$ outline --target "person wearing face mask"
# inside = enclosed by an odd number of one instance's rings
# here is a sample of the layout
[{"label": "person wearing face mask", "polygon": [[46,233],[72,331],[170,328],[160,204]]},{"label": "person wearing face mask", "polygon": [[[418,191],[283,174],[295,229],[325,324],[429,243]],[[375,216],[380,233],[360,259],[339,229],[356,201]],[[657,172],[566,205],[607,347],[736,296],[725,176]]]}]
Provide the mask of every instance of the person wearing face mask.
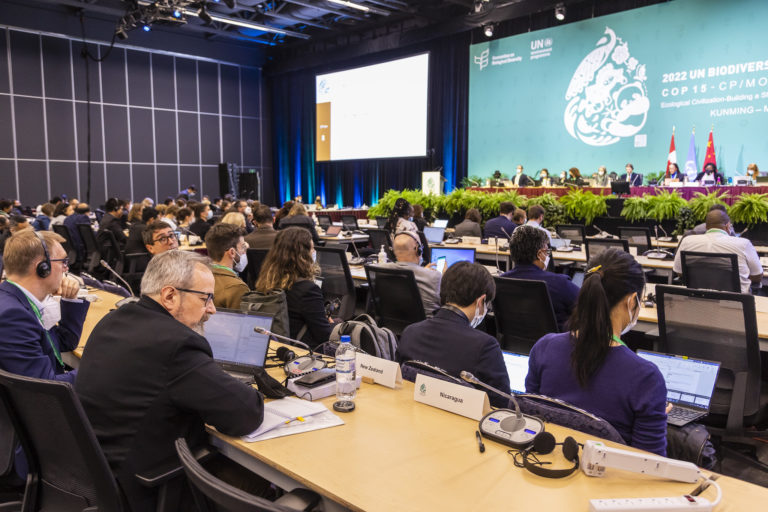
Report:
[{"label": "person wearing face mask", "polygon": [[725,180],[723,175],[717,171],[716,165],[710,162],[705,165],[704,170],[696,176],[696,181],[703,185],[721,185],[725,184]]},{"label": "person wearing face mask", "polygon": [[526,379],[526,392],[541,394],[560,399],[590,412],[608,421],[618,432],[628,445],[660,455],[666,456],[667,409],[665,380],[656,365],[639,357],[622,342],[621,336],[633,328],[639,317],[640,299],[645,283],[644,273],[640,264],[628,253],[614,249],[608,249],[591,260],[573,312],[568,322],[569,332],[548,334],[537,341],[530,353],[528,373]]},{"label": "person wearing face mask", "polygon": [[211,266],[215,281],[214,297],[214,305],[218,308],[239,309],[242,296],[250,291],[247,285],[238,275],[244,272],[247,266],[247,251],[248,245],[243,241],[244,230],[230,224],[218,223],[211,228],[206,235],[205,241],[209,256],[213,262]]},{"label": "person wearing face mask", "polygon": [[[242,436],[255,430],[263,421],[263,397],[256,389],[245,385],[223,371],[213,358],[210,345],[203,335],[205,322],[216,312],[213,300],[215,282],[207,257],[188,251],[168,251],[153,258],[142,277],[140,301],[122,306],[102,318],[89,336],[80,365],[75,390],[107,460],[132,511],[155,510],[159,489],[143,487],[135,476],[176,458],[174,442],[181,435],[194,447],[207,444],[206,423],[231,436]],[[170,485],[167,503],[179,503],[178,510],[192,510],[194,505],[183,502],[182,486]],[[204,463],[209,471],[216,473],[227,460],[214,458]]]},{"label": "person wearing face mask", "polygon": [[510,255],[515,265],[513,269],[505,273],[500,277],[545,281],[560,331],[565,330],[567,320],[573,309],[580,289],[564,274],[556,274],[546,270],[551,257],[551,251],[548,238],[543,231],[532,226],[522,226],[515,230],[510,241]]},{"label": "person wearing face mask", "polygon": [[435,270],[435,262],[422,267],[422,247],[418,235],[408,231],[404,231],[395,236],[393,242],[393,250],[396,261],[377,265],[378,267],[387,268],[406,269],[412,271],[422,300],[426,316],[431,317],[440,306],[440,285],[442,274]]},{"label": "person wearing face mask", "polygon": [[601,165],[598,169],[597,175],[595,178],[594,186],[599,187],[610,187],[610,181],[608,176],[606,167]]},{"label": "person wearing face mask", "polygon": [[204,203],[197,203],[192,206],[192,210],[195,218],[195,221],[190,225],[189,230],[196,235],[202,238],[204,238],[211,226],[210,220],[212,217],[212,212],[209,205]]},{"label": "person wearing face mask", "polygon": [[684,237],[677,250],[672,269],[680,275],[682,272],[681,251],[714,253],[737,254],[741,289],[741,293],[750,293],[750,289],[753,283],[758,284],[762,282],[763,271],[760,259],[751,241],[745,238],[730,235],[733,230],[728,214],[724,211],[717,209],[711,209],[705,218],[706,228],[705,234],[694,234]]},{"label": "person wearing face mask", "polygon": [[562,171],[560,175],[558,180],[558,184],[561,186],[565,186],[568,180],[568,175],[567,171]]},{"label": "person wearing face mask", "polygon": [[310,232],[302,227],[290,226],[278,231],[273,244],[265,259],[260,270],[258,279],[254,287],[257,292],[267,293],[277,290],[285,290],[289,321],[289,337],[299,339],[314,348],[329,339],[334,321],[326,312],[323,294],[315,279],[320,275],[320,268],[316,262],[316,254]]},{"label": "person wearing face mask", "polygon": [[396,200],[391,213],[384,228],[392,235],[404,231],[418,232],[418,228],[412,220],[413,216],[413,207],[406,199],[401,197]]},{"label": "person wearing face mask", "polygon": [[746,175],[750,180],[752,185],[756,184],[756,180],[759,175],[759,171],[758,167],[756,163],[750,163],[747,167]]},{"label": "person wearing face mask", "polygon": [[516,169],[516,173],[512,181],[514,186],[522,187],[533,186],[533,180],[523,173],[523,165],[518,165]]},{"label": "person wearing face mask", "polygon": [[553,180],[549,177],[549,173],[548,169],[544,168],[540,171],[539,177],[540,175],[540,186],[545,187],[552,187],[554,184]]},{"label": "person wearing face mask", "polygon": [[[419,360],[436,366],[459,378],[461,371],[469,371],[482,381],[506,393],[510,393],[509,378],[498,341],[484,331],[476,329],[482,322],[495,296],[496,288],[492,277],[486,268],[480,264],[462,261],[454,264],[445,271],[440,284],[440,299],[442,306],[433,317],[406,327],[401,336],[397,350],[397,361]],[[489,392],[490,403],[497,407],[507,407],[507,399]]]}]

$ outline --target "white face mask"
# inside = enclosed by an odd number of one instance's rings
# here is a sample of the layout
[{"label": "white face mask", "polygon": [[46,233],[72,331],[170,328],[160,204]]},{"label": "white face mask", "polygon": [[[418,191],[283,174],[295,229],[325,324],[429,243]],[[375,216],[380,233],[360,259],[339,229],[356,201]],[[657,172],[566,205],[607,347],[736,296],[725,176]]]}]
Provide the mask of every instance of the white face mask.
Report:
[{"label": "white face mask", "polygon": [[522,174],[523,170],[522,172],[522,169],[517,169],[517,173],[518,175]]},{"label": "white face mask", "polygon": [[244,271],[248,264],[247,253],[243,253],[245,254],[239,254],[239,260],[235,262],[234,269],[236,272],[240,273]]},{"label": "white face mask", "polygon": [[550,258],[549,252],[547,252],[546,256],[543,262],[544,269],[547,269],[549,264]]},{"label": "white face mask", "polygon": [[316,252],[314,249],[311,254],[312,261],[315,262],[316,262],[316,256],[317,258]]},{"label": "white face mask", "polygon": [[634,296],[637,302],[637,306],[634,314],[632,313],[632,309],[630,305],[632,297],[628,298],[627,303],[627,309],[630,319],[629,324],[622,330],[621,334],[623,335],[630,331],[637,323],[638,321],[640,310],[640,306],[639,299],[636,293]]},{"label": "white face mask", "polygon": [[542,180],[546,180],[548,177],[548,175],[546,174],[542,174],[541,176]]},{"label": "white face mask", "polygon": [[210,220],[213,216],[213,211],[209,209],[207,215],[207,220]]},{"label": "white face mask", "polygon": [[600,176],[602,176],[606,173],[603,171],[599,171],[598,174]]},{"label": "white face mask", "polygon": [[41,322],[45,330],[49,330],[57,324],[61,319],[61,315],[60,302],[52,297],[50,294],[42,301]]},{"label": "white face mask", "polygon": [[479,303],[476,307],[475,312],[473,318],[470,323],[471,327],[475,328],[480,325],[487,313],[487,309],[485,306],[482,315],[480,315],[480,308]]}]

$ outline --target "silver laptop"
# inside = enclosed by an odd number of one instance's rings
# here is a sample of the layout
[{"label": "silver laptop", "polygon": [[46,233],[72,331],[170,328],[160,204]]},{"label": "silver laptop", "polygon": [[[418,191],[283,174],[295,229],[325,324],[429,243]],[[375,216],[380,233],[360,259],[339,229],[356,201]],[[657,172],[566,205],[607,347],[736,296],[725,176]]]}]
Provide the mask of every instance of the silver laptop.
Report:
[{"label": "silver laptop", "polygon": [[234,377],[245,382],[252,382],[255,368],[264,367],[269,341],[268,336],[254,332],[254,327],[262,327],[267,330],[271,329],[273,319],[271,315],[260,314],[255,312],[243,312],[235,310],[219,309],[204,325],[204,335],[212,349],[214,359],[222,369]]},{"label": "silver laptop", "polygon": [[503,351],[503,356],[509,377],[511,391],[515,394],[522,394],[526,393],[525,381],[528,371],[528,364],[529,356],[527,355],[511,352]]},{"label": "silver laptop", "polygon": [[637,355],[655,364],[663,375],[667,389],[667,400],[674,405],[668,416],[667,423],[677,426],[683,426],[708,414],[711,400],[720,366],[719,362],[709,361],[689,358],[685,356],[674,355],[638,350]]},{"label": "silver laptop", "polygon": [[444,238],[445,228],[436,227],[425,227],[423,232],[429,244],[438,244],[442,243]]},{"label": "silver laptop", "polygon": [[447,228],[448,223],[448,219],[435,219],[432,225],[433,227],[440,228]]}]

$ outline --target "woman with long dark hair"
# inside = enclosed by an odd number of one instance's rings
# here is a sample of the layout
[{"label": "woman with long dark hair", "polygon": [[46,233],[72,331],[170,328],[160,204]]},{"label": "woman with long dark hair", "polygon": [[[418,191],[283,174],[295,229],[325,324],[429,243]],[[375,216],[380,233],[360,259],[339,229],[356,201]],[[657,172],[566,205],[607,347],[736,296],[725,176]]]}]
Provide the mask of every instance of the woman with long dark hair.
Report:
[{"label": "woman with long dark hair", "polygon": [[639,357],[623,343],[621,335],[627,332],[636,324],[641,306],[640,299],[645,283],[644,273],[639,263],[628,253],[614,249],[608,249],[591,260],[573,312],[569,320],[569,332],[548,334],[540,339],[531,350],[525,391],[558,398],[598,415],[610,423],[629,445],[666,456],[666,387],[663,377],[655,365]]},{"label": "woman with long dark hair", "polygon": [[418,229],[416,225],[412,220],[413,212],[413,208],[409,202],[403,197],[397,199],[385,226],[385,229],[393,235],[402,231],[409,231],[418,232]]},{"label": "woman with long dark hair", "polygon": [[332,319],[326,314],[322,292],[314,280],[320,273],[320,267],[316,264],[314,246],[310,232],[303,227],[285,227],[277,233],[272,247],[266,257],[259,274],[255,287],[256,291],[266,293],[276,289],[282,289],[286,292],[290,329],[290,337],[301,339],[313,348],[322,343],[328,341],[332,328]]}]

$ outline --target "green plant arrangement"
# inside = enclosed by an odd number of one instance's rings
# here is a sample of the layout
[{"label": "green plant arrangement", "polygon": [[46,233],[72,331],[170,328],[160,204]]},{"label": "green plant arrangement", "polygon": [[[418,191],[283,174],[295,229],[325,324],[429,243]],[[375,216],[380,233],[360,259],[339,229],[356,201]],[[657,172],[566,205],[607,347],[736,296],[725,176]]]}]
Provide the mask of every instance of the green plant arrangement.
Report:
[{"label": "green plant arrangement", "polygon": [[656,183],[660,183],[664,178],[666,174],[665,171],[660,171],[656,173],[651,172],[644,174],[644,181],[647,186],[652,182]]},{"label": "green plant arrangement", "polygon": [[575,189],[570,191],[565,195],[560,198],[560,202],[564,207],[566,217],[573,220],[583,220],[586,225],[590,225],[596,217],[607,214],[607,199],[611,196],[597,195],[590,191],[583,191],[579,189]]},{"label": "green plant arrangement", "polygon": [[711,207],[717,204],[726,205],[725,199],[729,198],[731,196],[727,192],[715,190],[707,194],[696,192],[693,198],[688,201],[688,205],[692,212],[694,217],[697,222],[703,222]]},{"label": "green plant arrangement", "polygon": [[729,210],[729,214],[732,222],[745,224],[751,227],[756,224],[768,221],[768,193],[759,194],[742,194]]},{"label": "green plant arrangement", "polygon": [[648,218],[648,202],[645,196],[641,197],[630,197],[625,200],[620,215],[630,222],[636,222]]},{"label": "green plant arrangement", "polygon": [[464,188],[472,187],[481,186],[485,183],[485,179],[479,176],[473,175],[474,176],[469,176],[462,178],[461,183],[461,187]]},{"label": "green plant arrangement", "polygon": [[495,194],[484,194],[480,201],[480,205],[479,209],[484,219],[489,219],[499,215],[500,205],[503,202],[512,202],[517,208],[526,203],[526,196],[521,195],[516,191],[513,190]]},{"label": "green plant arrangement", "polygon": [[545,210],[545,215],[543,223],[544,227],[554,227],[561,224],[568,224],[564,206],[553,193],[545,193],[539,196],[530,198],[525,203],[526,208],[529,208],[534,205],[541,205]]},{"label": "green plant arrangement", "polygon": [[412,204],[420,204],[424,209],[424,218],[431,219],[437,213],[435,209],[441,198],[440,196],[428,195],[419,190],[414,190],[406,189],[399,191],[390,189],[381,197],[376,205],[368,209],[367,216],[374,219],[377,216],[389,216],[393,209],[395,203],[398,198],[403,197]]},{"label": "green plant arrangement", "polygon": [[664,220],[676,218],[679,214],[681,208],[687,206],[687,202],[675,191],[665,191],[659,191],[656,195],[647,195],[647,217],[651,218],[659,222]]},{"label": "green plant arrangement", "polygon": [[679,213],[678,220],[674,234],[678,236],[682,236],[688,231],[694,228],[697,222],[696,218],[694,213],[690,207],[682,207]]}]

